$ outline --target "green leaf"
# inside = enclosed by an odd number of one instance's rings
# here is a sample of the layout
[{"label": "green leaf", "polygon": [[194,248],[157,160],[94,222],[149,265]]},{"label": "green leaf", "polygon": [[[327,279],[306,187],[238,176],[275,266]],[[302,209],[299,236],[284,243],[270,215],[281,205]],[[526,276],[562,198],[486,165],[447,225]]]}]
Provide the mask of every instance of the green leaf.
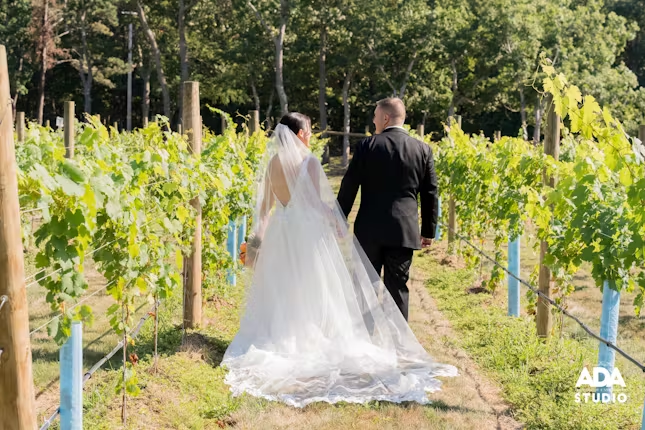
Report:
[{"label": "green leaf", "polygon": [[61,164],[61,170],[65,176],[72,180],[78,184],[84,183],[86,180],[86,176],[74,160],[64,159]]},{"label": "green leaf", "polygon": [[71,196],[78,197],[82,197],[85,192],[85,188],[82,186],[65,177],[60,175],[56,175],[55,179],[60,187],[66,195]]},{"label": "green leaf", "polygon": [[631,173],[627,167],[625,167],[620,171],[619,176],[620,183],[624,186],[627,187],[632,186],[633,182]]}]

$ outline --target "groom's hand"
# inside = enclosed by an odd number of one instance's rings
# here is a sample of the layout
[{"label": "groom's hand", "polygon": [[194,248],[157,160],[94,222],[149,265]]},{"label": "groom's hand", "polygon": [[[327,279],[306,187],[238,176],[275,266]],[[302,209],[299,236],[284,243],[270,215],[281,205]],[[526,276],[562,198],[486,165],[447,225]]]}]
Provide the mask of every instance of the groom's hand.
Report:
[{"label": "groom's hand", "polygon": [[427,248],[431,246],[433,242],[433,239],[429,238],[421,237],[421,241],[422,249],[423,249]]}]

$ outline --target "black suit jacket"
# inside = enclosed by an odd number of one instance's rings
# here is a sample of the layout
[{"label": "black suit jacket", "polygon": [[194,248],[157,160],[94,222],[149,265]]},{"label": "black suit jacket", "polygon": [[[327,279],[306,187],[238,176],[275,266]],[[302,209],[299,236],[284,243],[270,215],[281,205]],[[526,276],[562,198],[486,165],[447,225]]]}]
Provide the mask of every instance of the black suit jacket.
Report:
[{"label": "black suit jacket", "polygon": [[[354,228],[354,233],[363,246],[388,246],[421,249],[420,236],[434,238],[436,229],[438,204],[438,190],[432,150],[429,145],[411,137],[403,128],[389,128],[380,134],[364,139],[356,146],[353,157],[342,182],[338,197],[339,203],[345,215],[349,215],[360,186],[361,188],[361,202]],[[420,195],[422,224],[419,235],[418,204],[417,195]]]}]

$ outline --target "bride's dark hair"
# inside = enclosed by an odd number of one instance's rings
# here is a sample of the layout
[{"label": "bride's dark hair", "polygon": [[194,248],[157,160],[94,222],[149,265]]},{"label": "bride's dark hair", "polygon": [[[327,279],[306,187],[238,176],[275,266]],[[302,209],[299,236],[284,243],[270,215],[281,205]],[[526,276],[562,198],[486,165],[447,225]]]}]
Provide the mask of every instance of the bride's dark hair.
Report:
[{"label": "bride's dark hair", "polygon": [[293,133],[297,135],[300,130],[310,131],[311,127],[311,121],[310,117],[300,113],[296,112],[291,112],[284,115],[280,120],[280,124],[286,125]]}]

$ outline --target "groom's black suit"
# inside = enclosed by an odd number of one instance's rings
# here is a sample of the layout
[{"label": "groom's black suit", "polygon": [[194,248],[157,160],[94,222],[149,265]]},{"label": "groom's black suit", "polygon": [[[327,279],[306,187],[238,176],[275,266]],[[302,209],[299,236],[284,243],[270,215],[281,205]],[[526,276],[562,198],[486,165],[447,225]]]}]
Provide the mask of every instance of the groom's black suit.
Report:
[{"label": "groom's black suit", "polygon": [[[408,319],[408,291],[407,284],[414,249],[421,249],[421,237],[434,238],[437,224],[438,192],[432,149],[426,144],[413,138],[402,128],[394,127],[385,130],[380,134],[364,139],[356,146],[353,157],[341,185],[338,200],[346,217],[350,213],[358,191],[361,186],[361,202],[354,228],[355,234],[377,272],[384,268],[384,282],[404,316]],[[420,195],[422,224],[419,235],[418,204],[417,195]]]}]

